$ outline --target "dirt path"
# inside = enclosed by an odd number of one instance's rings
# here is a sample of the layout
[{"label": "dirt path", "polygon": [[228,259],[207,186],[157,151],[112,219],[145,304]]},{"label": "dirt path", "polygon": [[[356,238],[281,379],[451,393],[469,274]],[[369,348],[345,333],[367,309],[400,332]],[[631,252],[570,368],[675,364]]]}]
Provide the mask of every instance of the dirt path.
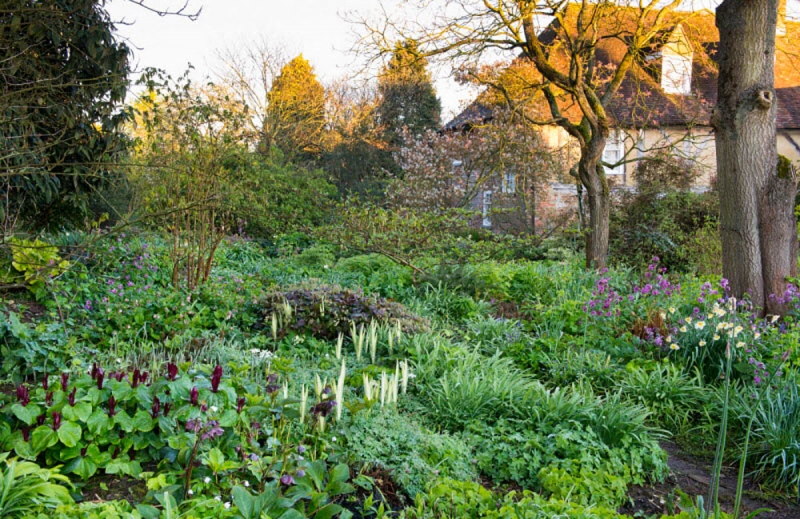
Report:
[{"label": "dirt path", "polygon": [[[646,517],[667,513],[667,505],[676,487],[692,498],[699,495],[708,496],[710,484],[711,462],[689,455],[681,450],[678,446],[670,442],[662,442],[661,446],[669,455],[668,463],[672,473],[665,482],[646,487],[638,486],[632,487],[628,494],[633,504],[627,504],[620,509],[620,513],[633,515],[638,512]],[[775,499],[760,492],[757,486],[746,479],[744,489],[743,508],[747,512],[761,508],[768,508],[774,511],[760,514],[758,519],[800,519],[800,505]],[[736,468],[723,467],[720,485],[720,504],[724,511],[731,512],[734,504],[737,478]]]}]

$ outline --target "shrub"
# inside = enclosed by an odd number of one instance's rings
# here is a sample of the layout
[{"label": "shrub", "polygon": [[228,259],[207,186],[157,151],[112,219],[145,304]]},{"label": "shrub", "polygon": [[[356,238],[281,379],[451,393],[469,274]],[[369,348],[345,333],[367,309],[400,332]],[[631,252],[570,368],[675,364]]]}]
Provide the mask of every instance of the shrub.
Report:
[{"label": "shrub", "polygon": [[[336,338],[340,333],[347,336],[350,332],[352,322],[357,326],[366,326],[373,321],[388,323],[400,322],[403,329],[408,332],[418,332],[427,326],[425,321],[407,310],[400,304],[378,297],[365,295],[362,291],[343,288],[335,285],[303,285],[286,290],[274,291],[263,298],[260,303],[265,327],[269,328],[273,313],[288,320],[288,327],[296,332],[310,333],[316,337],[328,339]],[[291,314],[286,317],[285,304],[291,306]]]},{"label": "shrub", "polygon": [[472,454],[468,446],[459,437],[434,433],[413,422],[405,415],[387,409],[379,411],[363,412],[355,415],[351,424],[346,428],[347,451],[352,460],[360,464],[373,465],[390,470],[395,481],[400,484],[409,496],[414,497],[424,489],[427,484],[439,477],[450,477],[461,480],[471,480],[477,476]]}]

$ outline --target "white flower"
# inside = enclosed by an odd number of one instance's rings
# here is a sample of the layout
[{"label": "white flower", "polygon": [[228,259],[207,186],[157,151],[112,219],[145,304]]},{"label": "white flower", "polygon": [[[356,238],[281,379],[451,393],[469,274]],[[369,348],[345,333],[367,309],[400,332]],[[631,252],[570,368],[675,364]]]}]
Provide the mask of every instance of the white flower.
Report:
[{"label": "white flower", "polygon": [[261,350],[258,349],[258,348],[254,348],[250,350],[252,354],[258,354]]},{"label": "white flower", "polygon": [[780,317],[777,315],[773,315],[771,318],[771,323],[773,323],[774,324]]},{"label": "white flower", "polygon": [[665,338],[665,340],[667,343],[671,343],[672,341],[672,337],[673,336],[669,335]]},{"label": "white flower", "polygon": [[188,495],[190,496],[194,495],[194,493],[192,489],[189,489],[188,491]]},{"label": "white flower", "polygon": [[225,502],[224,504],[224,508],[226,509],[230,509],[231,505],[231,503],[229,502]]},{"label": "white flower", "polygon": [[691,324],[692,320],[692,318],[690,317],[686,317],[685,320],[686,323]]},{"label": "white flower", "polygon": [[243,487],[249,488],[250,484],[249,485],[249,481],[244,481],[243,485],[245,486]]},{"label": "white flower", "polygon": [[734,329],[734,336],[738,336],[738,334],[742,332],[744,328],[741,326],[736,326]]},{"label": "white flower", "polygon": [[695,323],[695,328],[700,330],[704,329],[705,325],[706,325],[705,321],[700,320]]},{"label": "white flower", "polygon": [[713,337],[713,341],[714,339],[715,341],[720,339],[720,335],[719,334],[715,334]]},{"label": "white flower", "polygon": [[207,476],[207,477],[204,478],[204,483],[209,484],[211,482],[211,478]]},{"label": "white flower", "polygon": [[701,347],[706,345],[706,341],[704,340],[699,341],[699,346],[701,346]]},{"label": "white flower", "polygon": [[216,413],[217,413],[219,409],[215,406],[211,406],[210,409],[211,412]]},{"label": "white flower", "polygon": [[215,496],[215,498],[213,498],[217,501],[221,502],[222,498],[221,500],[221,496]]},{"label": "white flower", "polygon": [[334,435],[331,439],[332,442],[336,442],[336,438]]},{"label": "white flower", "polygon": [[669,310],[670,314],[674,314],[676,310],[674,307],[670,307]]},{"label": "white flower", "polygon": [[745,346],[746,345],[745,342],[741,341],[738,341],[736,345],[737,348],[741,348]]},{"label": "white flower", "polygon": [[683,333],[687,332],[687,328],[686,326],[682,326],[679,331]]},{"label": "white flower", "polygon": [[674,343],[670,345],[670,349],[673,350],[679,350],[680,348],[680,346],[676,343]]}]

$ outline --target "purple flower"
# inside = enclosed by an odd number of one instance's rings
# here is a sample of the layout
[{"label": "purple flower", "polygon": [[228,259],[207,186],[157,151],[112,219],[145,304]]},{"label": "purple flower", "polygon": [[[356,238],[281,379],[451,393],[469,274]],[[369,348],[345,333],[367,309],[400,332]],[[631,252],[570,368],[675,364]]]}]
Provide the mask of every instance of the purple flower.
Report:
[{"label": "purple flower", "polygon": [[89,300],[87,300],[83,306],[84,309],[88,311],[91,310],[92,310],[92,302]]},{"label": "purple flower", "polygon": [[281,484],[288,486],[293,485],[295,482],[294,478],[289,474],[284,474],[280,479]]},{"label": "purple flower", "polygon": [[213,420],[207,423],[205,427],[205,431],[202,433],[201,438],[202,440],[206,440],[221,436],[225,432],[219,425],[219,421]]},{"label": "purple flower", "polygon": [[305,476],[305,474],[304,470],[300,469],[297,471],[297,475],[300,479],[301,478]]},{"label": "purple flower", "polygon": [[27,387],[23,385],[19,385],[16,390],[16,395],[20,404],[24,407],[26,407],[30,401],[29,391]]},{"label": "purple flower", "polygon": [[197,388],[196,386],[191,389],[190,394],[190,403],[193,405],[197,405],[198,401],[198,397],[199,393]]},{"label": "purple flower", "polygon": [[306,447],[302,445],[299,445],[297,449],[298,451],[298,453],[302,454],[302,453],[306,452]]},{"label": "purple flower", "polygon": [[167,378],[171,381],[177,380],[176,379],[178,375],[178,366],[171,362],[167,364]]},{"label": "purple flower", "polygon": [[189,419],[186,424],[186,430],[190,432],[195,432],[195,433],[199,432],[202,427],[202,422],[198,419]]}]

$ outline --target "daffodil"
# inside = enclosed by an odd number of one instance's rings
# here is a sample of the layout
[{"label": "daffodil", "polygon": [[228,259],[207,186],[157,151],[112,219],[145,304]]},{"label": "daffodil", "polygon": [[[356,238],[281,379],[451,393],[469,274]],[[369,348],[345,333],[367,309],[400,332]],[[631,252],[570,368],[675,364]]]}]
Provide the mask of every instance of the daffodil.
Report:
[{"label": "daffodil", "polygon": [[662,311],[662,312],[659,313],[659,315],[662,320],[666,319],[666,313]]},{"label": "daffodil", "polygon": [[668,335],[665,339],[665,340],[667,343],[671,343],[672,342],[672,338],[671,335]]},{"label": "daffodil", "polygon": [[777,315],[773,315],[771,318],[771,323],[774,324],[779,318],[779,316]]},{"label": "daffodil", "polygon": [[691,324],[692,323],[692,319],[691,317],[687,317],[686,316],[685,321],[687,324]]},{"label": "daffodil", "polygon": [[738,341],[736,345],[737,348],[741,348],[745,346],[746,345],[745,342],[741,341]]},{"label": "daffodil", "polygon": [[706,345],[706,341],[704,340],[700,340],[698,344],[701,348],[702,347]]},{"label": "daffodil", "polygon": [[669,309],[669,313],[672,314],[674,314],[676,310],[674,307],[670,307]]},{"label": "daffodil", "polygon": [[738,336],[743,330],[744,328],[741,326],[736,326],[734,329],[734,336]]},{"label": "daffodil", "polygon": [[705,325],[706,325],[705,321],[700,320],[695,323],[695,328],[700,330],[704,329]]},{"label": "daffodil", "polygon": [[717,341],[718,340],[720,339],[720,335],[718,334],[716,334],[713,336],[713,340]]},{"label": "daffodil", "polygon": [[679,350],[680,348],[680,346],[676,343],[674,343],[670,345],[670,349],[673,350]]}]

